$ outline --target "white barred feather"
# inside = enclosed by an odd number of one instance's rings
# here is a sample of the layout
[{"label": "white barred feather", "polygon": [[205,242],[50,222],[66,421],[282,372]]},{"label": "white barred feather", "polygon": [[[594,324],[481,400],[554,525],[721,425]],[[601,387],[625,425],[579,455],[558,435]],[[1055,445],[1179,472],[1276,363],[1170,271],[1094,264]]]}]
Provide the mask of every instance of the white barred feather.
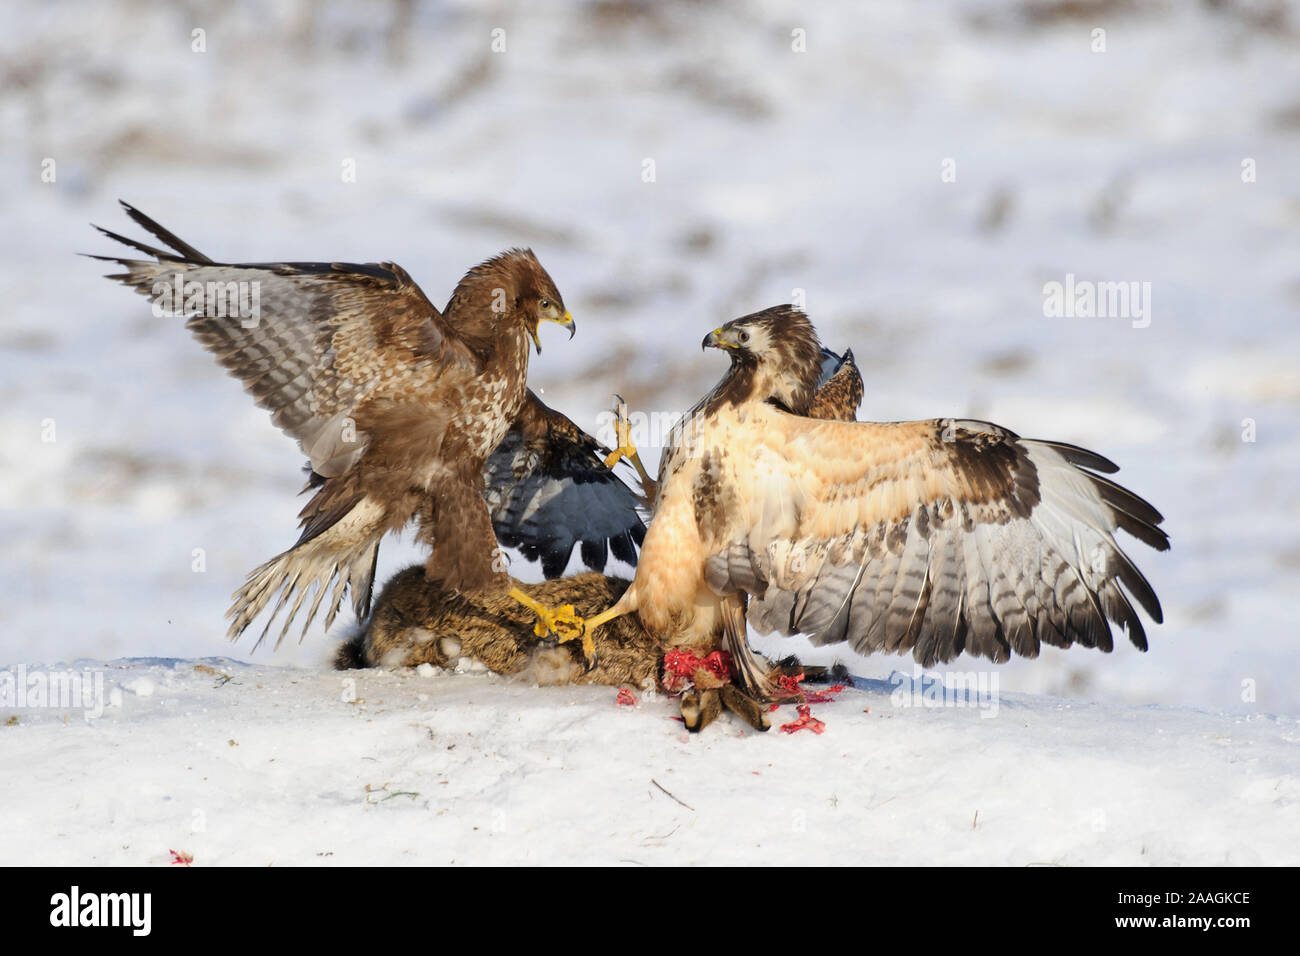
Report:
[{"label": "white barred feather", "polygon": [[[1079,466],[1112,467],[1102,458],[1072,446],[1025,440],[988,423],[815,423],[765,408],[749,410],[750,425],[765,436],[757,451],[741,458],[755,476],[736,468],[734,491],[743,502],[754,488],[753,522],[738,526],[721,562],[710,562],[709,586],[720,594],[732,589],[750,592],[749,622],[758,632],[807,633],[815,644],[847,641],[857,652],[910,652],[927,667],[968,652],[1002,662],[1012,654],[1035,657],[1043,644],[1112,648],[1109,620],[1123,625],[1135,645],[1145,649],[1145,636],[1121,585],[1132,587],[1151,617],[1160,620],[1160,608],[1150,587],[1115,541],[1113,532],[1123,525],[1157,547],[1168,547],[1155,509],[1118,486]],[[927,433],[955,432],[943,440],[928,441]],[[758,580],[745,580],[747,568],[759,570]],[[792,557],[794,551],[804,557],[802,570]]]}]

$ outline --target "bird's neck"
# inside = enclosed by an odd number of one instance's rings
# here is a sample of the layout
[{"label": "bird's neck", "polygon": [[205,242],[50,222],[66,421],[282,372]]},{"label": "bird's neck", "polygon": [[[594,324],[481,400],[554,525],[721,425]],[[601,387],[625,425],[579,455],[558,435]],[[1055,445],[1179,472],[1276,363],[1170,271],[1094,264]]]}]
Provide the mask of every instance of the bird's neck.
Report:
[{"label": "bird's neck", "polygon": [[518,364],[526,371],[529,342],[522,324],[515,316],[516,303],[510,298],[504,278],[493,269],[468,273],[454,291],[444,314],[446,320],[461,340],[487,364],[491,364],[494,356],[511,364]]},{"label": "bird's neck", "polygon": [[701,410],[706,414],[728,405],[738,405],[750,402],[766,402],[793,414],[806,415],[816,388],[816,372],[793,375],[774,375],[760,364],[742,358],[733,362],[727,373],[701,405]]},{"label": "bird's neck", "polygon": [[741,360],[733,362],[722,379],[700,404],[699,409],[703,414],[711,414],[724,407],[731,405],[739,405],[754,398],[754,382],[758,367],[751,361]]}]

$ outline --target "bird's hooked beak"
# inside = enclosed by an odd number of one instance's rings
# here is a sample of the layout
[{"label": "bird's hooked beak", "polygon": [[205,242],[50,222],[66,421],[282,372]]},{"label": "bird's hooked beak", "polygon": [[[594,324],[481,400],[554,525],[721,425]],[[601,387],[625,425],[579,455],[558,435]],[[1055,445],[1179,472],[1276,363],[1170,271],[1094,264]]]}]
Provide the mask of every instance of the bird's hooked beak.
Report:
[{"label": "bird's hooked beak", "polygon": [[703,338],[702,345],[702,350],[711,347],[725,349],[735,349],[740,347],[733,331],[718,327]]},{"label": "bird's hooked beak", "polygon": [[[570,313],[566,310],[561,318],[544,318],[542,321],[554,322],[569,331],[569,338],[572,339],[576,331],[576,326]],[[535,345],[536,353],[540,356],[542,349],[538,329],[536,328],[529,331]]]}]

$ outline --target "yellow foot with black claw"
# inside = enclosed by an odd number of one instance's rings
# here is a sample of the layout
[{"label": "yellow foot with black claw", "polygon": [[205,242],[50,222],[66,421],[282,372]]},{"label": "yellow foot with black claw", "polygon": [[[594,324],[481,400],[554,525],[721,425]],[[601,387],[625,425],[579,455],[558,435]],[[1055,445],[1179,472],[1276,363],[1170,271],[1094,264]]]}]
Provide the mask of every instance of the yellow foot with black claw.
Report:
[{"label": "yellow foot with black claw", "polygon": [[616,448],[605,459],[604,463],[606,467],[612,469],[620,459],[625,457],[630,460],[638,454],[636,447],[632,444],[630,436],[630,423],[627,417],[626,404],[622,396],[615,394],[616,406],[613,411],[615,418]]},{"label": "yellow foot with black claw", "polygon": [[533,612],[537,618],[533,633],[538,637],[552,637],[562,644],[575,640],[581,641],[586,668],[589,672],[598,663],[594,642],[589,632],[585,619],[576,614],[574,605],[568,604],[550,608],[535,601],[517,587],[509,591],[510,596]]},{"label": "yellow foot with black claw", "polygon": [[640,459],[638,450],[631,439],[627,408],[622,396],[615,394],[617,404],[614,410],[617,447],[604,459],[606,469],[613,469],[620,459],[626,459],[634,466],[641,481],[643,492],[649,502],[653,502],[658,484],[651,478]]}]

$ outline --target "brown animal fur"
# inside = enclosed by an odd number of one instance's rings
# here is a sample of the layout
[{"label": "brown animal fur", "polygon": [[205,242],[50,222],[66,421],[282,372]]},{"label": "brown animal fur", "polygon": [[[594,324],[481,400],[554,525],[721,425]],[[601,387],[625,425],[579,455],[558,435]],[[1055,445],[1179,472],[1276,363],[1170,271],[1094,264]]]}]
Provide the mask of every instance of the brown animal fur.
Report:
[{"label": "brown animal fur", "polygon": [[[597,665],[587,672],[575,645],[557,645],[534,634],[535,614],[504,594],[482,593],[449,594],[437,584],[427,580],[422,566],[411,567],[394,576],[382,590],[366,630],[338,649],[334,664],[340,669],[359,666],[415,666],[424,662],[443,667],[454,666],[461,657],[478,661],[499,674],[530,676],[542,685],[574,683],[585,684],[628,685],[647,690],[657,687],[662,652],[632,616],[601,630],[597,638]],[[619,599],[630,582],[592,572],[538,583],[514,582],[531,597],[544,605],[573,604],[579,615],[593,614]]]},{"label": "brown animal fur", "polygon": [[[597,664],[586,671],[576,645],[558,645],[534,634],[535,615],[507,596],[478,593],[453,595],[426,579],[423,567],[416,565],[396,574],[381,591],[366,629],[337,649],[333,663],[337,669],[372,667],[412,667],[423,663],[452,668],[462,657],[480,662],[496,673],[530,678],[540,685],[591,684],[635,687],[644,691],[659,688],[663,651],[631,615],[617,619],[596,633]],[[766,707],[730,683],[710,687],[698,682],[682,694],[680,709],[686,728],[695,733],[712,723],[726,708],[758,730],[765,731],[771,726]],[[534,584],[515,583],[533,599],[548,605],[573,604],[578,615],[590,614],[617,601],[630,584],[625,580],[591,572]],[[777,669],[784,674],[800,669],[797,663]]]}]

